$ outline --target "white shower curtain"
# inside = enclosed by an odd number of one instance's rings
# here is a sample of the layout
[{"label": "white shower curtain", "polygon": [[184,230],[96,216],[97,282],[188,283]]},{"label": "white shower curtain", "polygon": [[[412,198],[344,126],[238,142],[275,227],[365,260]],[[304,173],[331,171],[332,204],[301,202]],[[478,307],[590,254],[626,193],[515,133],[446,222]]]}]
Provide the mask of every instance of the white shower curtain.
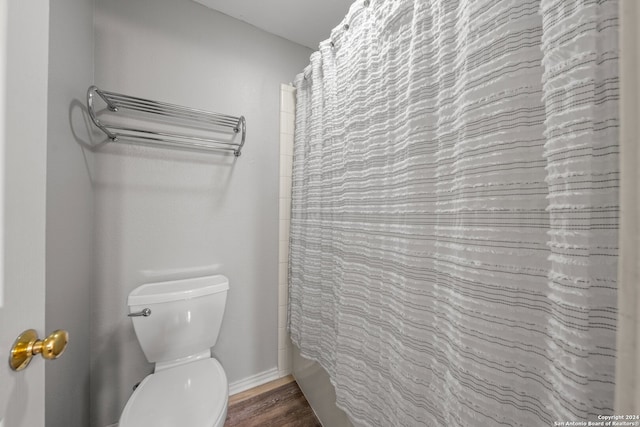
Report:
[{"label": "white shower curtain", "polygon": [[357,0],[343,22],[312,56],[310,66],[296,78],[297,100],[291,228],[289,329],[303,356],[319,361],[335,385],[338,403],[358,426],[552,426],[556,422],[591,420],[613,413],[618,205],[618,136],[617,3],[610,0]]}]

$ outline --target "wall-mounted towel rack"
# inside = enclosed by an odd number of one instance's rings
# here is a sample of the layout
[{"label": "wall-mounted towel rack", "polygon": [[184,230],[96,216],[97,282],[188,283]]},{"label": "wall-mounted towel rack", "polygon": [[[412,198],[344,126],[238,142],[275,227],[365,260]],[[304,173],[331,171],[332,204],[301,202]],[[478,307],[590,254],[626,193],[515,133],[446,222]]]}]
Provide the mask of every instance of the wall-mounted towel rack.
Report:
[{"label": "wall-mounted towel rack", "polygon": [[[246,122],[244,116],[233,116],[209,112],[182,106],[140,98],[99,89],[95,86],[90,86],[87,92],[87,105],[90,117],[96,126],[100,129],[114,142],[135,142],[153,145],[171,146],[199,150],[222,150],[231,151],[236,157],[241,155],[246,135]],[[94,98],[96,94],[104,101],[109,112],[118,113],[118,119],[111,123],[98,119],[94,104]],[[128,119],[136,124],[125,124]],[[175,128],[182,131],[176,133]]]}]

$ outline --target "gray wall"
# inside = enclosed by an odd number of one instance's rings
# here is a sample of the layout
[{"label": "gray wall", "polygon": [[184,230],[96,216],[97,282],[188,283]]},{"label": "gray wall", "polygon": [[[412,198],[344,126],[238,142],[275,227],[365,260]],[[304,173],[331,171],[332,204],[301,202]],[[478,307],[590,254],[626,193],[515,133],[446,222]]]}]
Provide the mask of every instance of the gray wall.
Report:
[{"label": "gray wall", "polygon": [[126,295],[142,283],[213,273],[225,274],[231,281],[222,330],[214,351],[232,383],[277,367],[279,91],[281,82],[287,82],[307,64],[312,51],[187,0],[97,0],[95,15],[95,81],[98,86],[109,90],[223,113],[246,116],[248,135],[242,156],[236,161],[230,156],[111,144],[95,152],[95,287],[92,299],[91,406],[91,426],[101,427],[116,422],[135,384],[152,370],[145,360],[127,316]]},{"label": "gray wall", "polygon": [[46,401],[46,427],[85,427],[89,425],[89,356],[90,312],[93,265],[93,201],[90,171],[91,153],[81,145],[88,140],[88,129],[84,113],[84,98],[86,89],[93,81],[93,0],[58,0],[50,2],[49,69],[47,143],[46,269],[46,333],[61,328],[70,332],[70,342],[65,354],[59,359],[46,364],[45,373]]}]

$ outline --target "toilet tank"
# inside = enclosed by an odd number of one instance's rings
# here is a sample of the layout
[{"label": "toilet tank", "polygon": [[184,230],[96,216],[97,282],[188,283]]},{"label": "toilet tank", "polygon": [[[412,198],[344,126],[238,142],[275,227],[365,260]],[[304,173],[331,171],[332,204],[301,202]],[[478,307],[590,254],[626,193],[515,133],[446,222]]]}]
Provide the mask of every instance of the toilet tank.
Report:
[{"label": "toilet tank", "polygon": [[229,285],[227,278],[223,274],[203,277],[145,284],[135,289],[129,294],[128,303],[131,314],[139,313],[146,309],[150,310],[150,315],[131,317],[138,340],[148,361],[154,363],[178,362],[209,350],[215,345],[222,322]]}]

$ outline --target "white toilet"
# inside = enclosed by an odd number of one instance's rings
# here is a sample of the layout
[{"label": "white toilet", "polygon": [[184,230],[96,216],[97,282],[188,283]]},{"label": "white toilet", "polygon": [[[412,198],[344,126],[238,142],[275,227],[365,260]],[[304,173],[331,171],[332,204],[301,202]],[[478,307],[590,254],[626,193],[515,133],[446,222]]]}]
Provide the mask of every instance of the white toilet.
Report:
[{"label": "white toilet", "polygon": [[227,277],[220,275],[190,279],[147,284],[137,288],[130,293],[128,303],[136,334],[147,360],[155,364],[154,372],[146,377],[135,390],[129,399],[120,418],[119,427],[223,427],[227,413],[228,399],[228,382],[222,366],[211,354],[211,348],[216,342],[222,321],[229,286]]}]

